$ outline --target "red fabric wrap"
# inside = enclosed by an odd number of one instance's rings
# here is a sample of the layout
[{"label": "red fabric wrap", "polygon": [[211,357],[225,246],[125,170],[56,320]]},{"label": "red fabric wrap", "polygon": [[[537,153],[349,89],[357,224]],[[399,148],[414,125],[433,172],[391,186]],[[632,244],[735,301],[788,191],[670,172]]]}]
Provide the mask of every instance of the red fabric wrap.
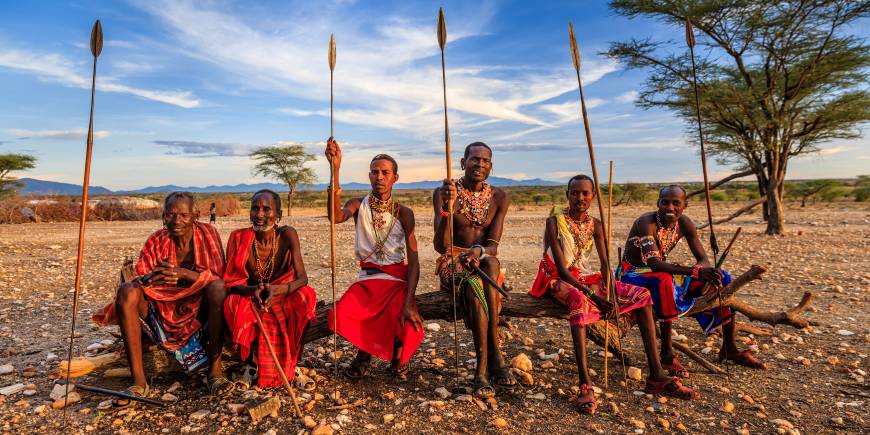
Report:
[{"label": "red fabric wrap", "polygon": [[399,263],[381,266],[371,263],[360,263],[362,269],[376,269],[403,281],[374,278],[360,280],[352,284],[336,304],[337,319],[338,326],[335,325],[335,317],[330,309],[329,317],[329,327],[361,350],[388,361],[392,360],[396,338],[402,343],[402,351],[399,357],[401,365],[408,362],[424,338],[424,332],[415,330],[412,322],[405,322],[404,326],[400,325],[399,319],[407,293],[407,264]]},{"label": "red fabric wrap", "polygon": [[[197,317],[203,295],[202,289],[211,282],[220,278],[224,270],[224,252],[219,233],[211,225],[195,221],[193,238],[195,261],[195,271],[199,273],[198,279],[188,287],[181,287],[160,285],[144,286],[143,291],[147,300],[154,302],[157,307],[161,324],[167,335],[167,341],[163,344],[170,350],[175,350],[183,346],[192,335],[203,326]],[[161,229],[150,235],[141,251],[135,270],[139,277],[152,272],[160,260],[167,259],[172,263],[178,265],[175,244],[167,229]],[[117,314],[115,310],[115,299],[92,316],[92,320],[100,326],[117,324]]]},{"label": "red fabric wrap", "polygon": [[[538,273],[534,282],[528,294],[537,297],[543,296],[551,287],[553,280],[561,280],[554,262],[545,254],[541,262],[540,260]],[[588,275],[581,275],[579,269],[575,268],[569,268],[569,272],[582,284],[587,286],[600,284],[602,279],[600,273]]]},{"label": "red fabric wrap", "polygon": [[[261,311],[260,316],[285,375],[290,380],[294,379],[296,363],[302,348],[301,340],[306,324],[315,317],[316,294],[313,288],[304,286],[289,294],[278,296],[267,311]],[[224,313],[233,346],[238,350],[243,360],[248,358],[256,340],[257,346],[256,360],[258,367],[257,385],[264,388],[282,386],[282,380],[267,347],[266,338],[262,336],[256,322],[252,296],[245,296],[231,293],[224,302]],[[224,278],[227,288],[248,284],[249,275],[246,267],[255,235],[253,229],[247,228],[234,231],[229,237],[227,251],[227,268]],[[292,256],[287,254],[287,272],[269,283],[277,285],[289,283],[296,279],[296,273],[292,266]]]}]

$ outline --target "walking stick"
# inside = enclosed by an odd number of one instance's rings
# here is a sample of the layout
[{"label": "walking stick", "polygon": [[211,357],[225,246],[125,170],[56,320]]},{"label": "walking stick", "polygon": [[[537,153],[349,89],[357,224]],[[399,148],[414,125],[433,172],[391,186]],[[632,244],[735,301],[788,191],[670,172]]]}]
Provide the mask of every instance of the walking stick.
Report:
[{"label": "walking stick", "polygon": [[[612,193],[613,173],[613,161],[609,161],[609,168],[608,202],[607,217],[607,231],[605,236],[608,276],[606,280],[608,289],[610,289],[610,274],[609,272],[611,265],[609,261],[611,245],[611,231],[610,233],[611,223]],[[609,366],[608,362],[609,352],[609,320],[605,319],[605,343],[604,366],[605,391],[609,391]],[[607,293],[607,300],[609,303],[611,296],[610,290]]]},{"label": "walking stick", "polygon": [[[581,63],[580,53],[578,48],[574,31],[573,24],[569,22],[569,40],[571,53],[578,83],[579,97],[581,105],[581,111],[583,123],[593,176],[593,180],[595,185],[598,210],[603,232],[607,238],[609,224],[605,227],[605,215],[601,195],[601,190],[597,170],[593,145],[591,135],[591,131],[588,120],[588,114],[585,102],[580,74]],[[612,271],[609,270],[609,252],[605,252],[605,257],[604,261],[608,266],[608,272],[605,281],[608,297],[613,292],[612,283]],[[614,308],[616,313],[620,312],[618,299],[614,299]],[[626,368],[623,363],[624,378],[627,378]],[[605,348],[605,359],[607,358],[608,350],[609,349]],[[620,340],[619,345],[621,354],[622,353]]]},{"label": "walking stick", "polygon": [[[334,369],[334,374],[338,376],[337,338],[336,284],[336,249],[334,204],[335,198],[335,179],[334,164],[330,161],[330,185],[328,202],[330,211],[329,215],[330,231],[331,277],[331,284],[333,312],[333,344],[334,350],[333,355],[336,359],[333,361]],[[333,82],[334,70],[336,62],[336,48],[334,36],[331,33],[328,51],[328,62],[330,70],[330,137],[334,139],[334,122],[333,109],[334,105],[333,90]]]},{"label": "walking stick", "polygon": [[[69,344],[67,361],[71,362],[72,358],[78,301],[84,257],[84,240],[87,214],[88,194],[93,142],[93,122],[95,91],[95,84],[97,59],[101,52],[103,44],[103,35],[100,21],[96,20],[93,26],[90,38],[90,48],[93,58],[91,98],[89,122],[86,145],[85,167],[82,188],[82,200],[76,264]],[[70,370],[73,364],[68,364],[67,370],[64,401],[63,416],[64,425],[66,424],[67,406],[67,400],[69,389]]]},{"label": "walking stick", "polygon": [[[444,118],[445,151],[446,173],[447,179],[449,183],[453,183],[451,170],[450,143],[446,89],[445,45],[447,36],[446,31],[446,23],[443,8],[439,8],[437,27],[437,38],[441,53],[442,86],[443,96]],[[453,253],[453,218],[454,202],[451,197],[448,201],[447,234],[449,239],[448,252],[450,256],[450,274],[453,316],[454,342],[454,366],[456,379],[459,380],[459,363],[457,318],[456,297],[456,289],[454,276],[455,268],[455,261]]]},{"label": "walking stick", "polygon": [[297,418],[302,418],[303,416],[296,400],[295,392],[288,379],[273,347],[270,337],[263,324],[257,307],[255,305],[252,310],[256,318],[257,324],[266,344],[273,362],[277,368],[285,388],[289,393],[293,406],[294,412]]}]

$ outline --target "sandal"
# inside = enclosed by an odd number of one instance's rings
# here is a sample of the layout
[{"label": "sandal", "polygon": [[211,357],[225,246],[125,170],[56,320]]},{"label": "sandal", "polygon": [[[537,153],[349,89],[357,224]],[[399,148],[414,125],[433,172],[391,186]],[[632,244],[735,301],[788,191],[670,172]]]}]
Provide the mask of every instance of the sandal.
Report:
[{"label": "sandal", "polygon": [[219,397],[227,395],[235,389],[235,384],[229,380],[226,376],[219,376],[207,379],[207,387],[211,396],[215,396]]},{"label": "sandal", "polygon": [[344,375],[351,380],[357,380],[367,376],[370,370],[370,361],[363,361],[358,358],[354,358],[351,362],[349,366],[343,371]]},{"label": "sandal", "polygon": [[410,363],[402,364],[399,363],[400,360],[397,359],[392,361],[389,370],[390,373],[400,381],[405,381],[408,379],[408,375],[410,371]]},{"label": "sandal", "polygon": [[476,398],[485,400],[494,397],[496,393],[495,390],[487,379],[483,377],[475,377],[473,385],[473,394]]},{"label": "sandal", "polygon": [[664,381],[657,381],[647,378],[645,389],[644,391],[649,394],[668,396],[685,400],[691,400],[699,398],[700,394],[692,389],[681,384],[680,378],[675,377]]},{"label": "sandal", "polygon": [[685,379],[689,377],[689,372],[685,367],[681,365],[677,357],[674,355],[670,361],[662,361],[662,365],[665,370],[667,370],[668,374],[673,377],[678,377],[682,379]]},{"label": "sandal", "polygon": [[518,384],[514,376],[510,371],[510,367],[504,365],[503,367],[491,368],[489,377],[491,382],[497,387],[509,391],[514,389]]},{"label": "sandal", "polygon": [[747,350],[734,353],[725,353],[723,348],[719,353],[719,361],[721,362],[730,361],[738,365],[739,365],[751,368],[764,370],[768,368],[765,363],[759,359],[755,357],[751,351]]},{"label": "sandal", "polygon": [[[132,385],[125,389],[124,391],[132,395],[140,397],[147,397],[150,392],[150,387],[146,384],[144,387],[136,385]],[[130,408],[134,406],[137,402],[133,400],[124,398],[116,398],[112,399],[111,403],[114,410],[118,410]]]},{"label": "sandal", "polygon": [[577,409],[582,413],[590,415],[594,414],[597,408],[598,403],[592,386],[588,384],[580,384],[580,391],[577,397]]}]

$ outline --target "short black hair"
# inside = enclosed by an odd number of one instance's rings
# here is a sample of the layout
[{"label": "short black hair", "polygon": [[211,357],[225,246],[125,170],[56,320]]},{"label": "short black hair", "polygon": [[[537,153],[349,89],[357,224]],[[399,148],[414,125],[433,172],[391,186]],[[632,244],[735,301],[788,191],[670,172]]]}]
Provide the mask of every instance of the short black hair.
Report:
[{"label": "short black hair", "polygon": [[194,195],[190,192],[186,191],[173,191],[165,198],[163,208],[164,214],[168,209],[168,207],[171,202],[180,199],[187,199],[190,203],[191,211],[195,211],[195,204],[196,204]]},{"label": "short black hair", "polygon": [[398,173],[398,165],[396,160],[391,156],[387,154],[376,154],[372,159],[370,163],[370,165],[376,161],[379,160],[386,160],[391,162],[393,166],[394,173]]},{"label": "short black hair", "polygon": [[483,142],[479,142],[474,142],[466,146],[464,152],[464,157],[462,157],[467,159],[469,155],[472,148],[475,147],[483,147],[489,150],[492,155],[492,150],[488,145]]},{"label": "short black hair", "polygon": [[571,183],[575,181],[584,180],[588,181],[593,184],[593,189],[594,187],[594,180],[588,176],[584,174],[578,174],[569,179],[567,184],[569,187]]},{"label": "short black hair", "polygon": [[252,203],[256,195],[263,194],[270,194],[273,198],[276,204],[276,209],[279,213],[282,210],[281,199],[280,195],[274,191],[270,189],[261,189],[254,193],[251,198]]},{"label": "short black hair", "polygon": [[671,184],[663,187],[659,190],[659,198],[661,198],[665,190],[672,189],[678,189],[682,191],[684,197],[687,197],[687,193],[685,189],[680,185],[675,184]]}]

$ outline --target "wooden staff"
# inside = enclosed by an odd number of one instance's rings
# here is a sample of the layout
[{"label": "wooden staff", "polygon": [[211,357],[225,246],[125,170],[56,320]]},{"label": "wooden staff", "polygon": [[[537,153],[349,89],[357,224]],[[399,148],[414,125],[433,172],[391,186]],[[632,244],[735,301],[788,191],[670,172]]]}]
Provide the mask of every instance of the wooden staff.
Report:
[{"label": "wooden staff", "polygon": [[[579,96],[583,123],[596,192],[596,197],[602,229],[606,239],[609,237],[608,234],[609,223],[605,226],[605,215],[601,195],[601,190],[597,170],[593,145],[591,135],[591,131],[588,120],[588,114],[585,102],[580,74],[581,62],[580,54],[574,31],[573,24],[569,22],[569,37],[570,49],[578,83]],[[605,250],[605,258],[603,260],[608,266],[608,272],[606,277],[604,277],[608,299],[613,291],[612,273],[609,269],[609,248]],[[619,302],[617,297],[613,299],[615,313],[619,313]],[[606,370],[608,349],[605,347],[605,372]],[[624,377],[627,378],[626,370],[623,364]],[[609,322],[605,318],[605,328]],[[621,342],[619,342],[620,352],[621,354]]]},{"label": "wooden staff", "polygon": [[[331,277],[331,283],[333,311],[333,344],[334,350],[333,355],[335,359],[333,363],[336,377],[338,373],[337,342],[337,320],[338,320],[336,308],[336,249],[334,205],[335,199],[335,174],[333,162],[330,162],[330,185],[328,202],[330,211],[329,215],[330,231]],[[336,62],[336,48],[334,36],[331,33],[328,51],[328,63],[330,71],[330,138],[334,138],[334,120],[333,111],[334,105],[333,88],[334,70]]]},{"label": "wooden staff", "polygon": [[[103,35],[100,21],[96,20],[93,26],[90,38],[90,48],[93,59],[92,81],[90,111],[88,133],[87,132],[85,165],[82,189],[82,199],[75,277],[68,354],[67,361],[71,362],[74,340],[74,334],[76,323],[78,300],[80,289],[82,269],[84,258],[84,240],[87,215],[88,191],[93,143],[93,125],[95,93],[95,84],[97,60],[101,52],[103,44]],[[70,369],[73,364],[68,364],[66,377],[63,416],[64,425],[66,424],[67,404],[69,389]]]},{"label": "wooden staff", "polygon": [[[609,261],[611,246],[611,221],[612,197],[613,191],[612,187],[613,183],[613,161],[611,160],[609,164],[608,206],[607,213],[607,231],[605,237],[606,245],[607,267],[609,272],[611,266]],[[609,320],[605,320],[605,342],[604,369],[605,391],[609,388],[608,382],[609,378],[609,366],[608,362],[609,352]],[[606,278],[607,289],[611,289],[610,276],[610,272]],[[611,297],[611,292],[607,291],[607,300],[610,301]]]},{"label": "wooden staff", "polygon": [[296,400],[295,392],[289,381],[279,360],[270,339],[270,337],[263,324],[258,307],[254,306],[252,310],[256,318],[257,324],[266,344],[273,362],[277,368],[285,388],[288,392],[292,401],[295,414],[297,418],[302,418],[303,416]]},{"label": "wooden staff", "polygon": [[[439,8],[437,27],[437,38],[441,53],[442,85],[443,96],[444,116],[445,153],[446,173],[447,179],[449,183],[453,183],[451,168],[449,127],[448,118],[448,111],[446,91],[446,79],[445,50],[447,34],[446,31],[446,23],[443,8]],[[459,374],[459,362],[458,341],[456,295],[456,291],[454,275],[455,269],[455,262],[453,254],[453,212],[454,202],[452,198],[448,198],[447,234],[449,241],[447,253],[450,257],[451,291],[452,299],[454,339],[455,373],[458,380]]]}]

